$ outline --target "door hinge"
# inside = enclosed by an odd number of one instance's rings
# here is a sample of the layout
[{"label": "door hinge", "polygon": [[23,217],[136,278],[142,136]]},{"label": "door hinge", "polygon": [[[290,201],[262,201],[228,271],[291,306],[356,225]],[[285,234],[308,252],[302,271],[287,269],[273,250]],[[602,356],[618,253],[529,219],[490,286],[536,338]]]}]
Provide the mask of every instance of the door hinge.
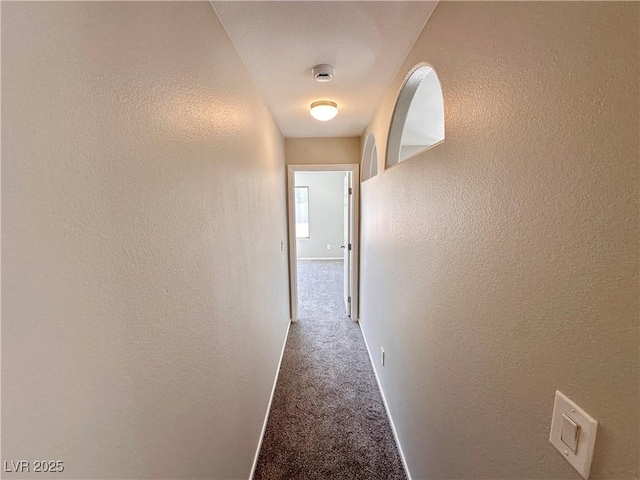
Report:
[{"label": "door hinge", "polygon": [[347,300],[350,305],[352,300],[351,297],[351,296],[349,296]]},{"label": "door hinge", "polygon": [[348,190],[348,194],[351,195],[353,194],[353,190],[352,187],[349,187]]},{"label": "door hinge", "polygon": [[348,250],[351,251],[352,249],[352,244],[348,244]]}]

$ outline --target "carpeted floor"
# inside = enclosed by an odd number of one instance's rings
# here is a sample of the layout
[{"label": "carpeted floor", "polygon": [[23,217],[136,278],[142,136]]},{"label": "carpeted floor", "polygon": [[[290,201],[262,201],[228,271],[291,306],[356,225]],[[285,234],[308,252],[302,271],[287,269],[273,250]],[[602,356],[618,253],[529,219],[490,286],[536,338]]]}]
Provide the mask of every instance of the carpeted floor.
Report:
[{"label": "carpeted floor", "polygon": [[255,480],[292,479],[406,479],[399,454],[376,382],[359,326],[346,316],[342,296],[342,261],[298,261],[299,321],[291,325],[269,418],[254,477]]}]

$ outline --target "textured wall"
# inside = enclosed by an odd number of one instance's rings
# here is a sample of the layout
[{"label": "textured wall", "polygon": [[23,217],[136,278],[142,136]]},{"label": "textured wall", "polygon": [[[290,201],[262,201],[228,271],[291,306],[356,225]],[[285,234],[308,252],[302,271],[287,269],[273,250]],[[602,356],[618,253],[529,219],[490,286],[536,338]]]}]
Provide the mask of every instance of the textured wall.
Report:
[{"label": "textured wall", "polygon": [[[317,172],[309,173],[299,172],[295,174],[296,186],[309,186],[309,206],[310,234],[309,238],[297,238],[297,252],[298,258],[343,258],[343,250],[340,248],[344,241],[344,184],[345,172]],[[326,249],[327,244],[331,245],[331,250]]]},{"label": "textured wall", "polygon": [[64,474],[14,475],[20,478],[205,478],[232,479],[249,477],[289,317],[286,254],[280,250],[280,239],[286,240],[284,165],[284,141],[209,3],[2,2],[2,254],[2,460],[63,460]]},{"label": "textured wall", "polygon": [[361,154],[360,149],[360,137],[329,137],[327,138],[287,138],[285,141],[285,149],[286,163],[294,165],[301,164],[313,165],[322,164],[356,164],[360,163]]},{"label": "textured wall", "polygon": [[639,477],[638,195],[639,57],[639,5],[635,3],[440,2],[382,101],[366,133],[373,131],[383,153],[394,100],[403,77],[421,60],[433,64],[444,87],[447,138],[443,144],[387,170],[362,185],[362,326],[373,353],[383,344],[387,354],[386,367],[376,367],[414,479],[576,479],[581,478],[548,441],[555,389],[563,391],[600,422],[592,472],[592,479],[627,479]]}]

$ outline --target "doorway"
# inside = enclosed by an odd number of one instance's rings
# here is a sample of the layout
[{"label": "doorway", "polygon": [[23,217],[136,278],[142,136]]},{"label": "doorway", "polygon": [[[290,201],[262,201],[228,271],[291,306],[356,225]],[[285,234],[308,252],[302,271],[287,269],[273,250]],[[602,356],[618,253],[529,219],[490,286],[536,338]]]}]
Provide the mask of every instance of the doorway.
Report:
[{"label": "doorway", "polygon": [[[299,319],[300,311],[299,297],[300,287],[299,281],[306,280],[298,274],[308,272],[310,267],[322,264],[325,269],[335,269],[339,262],[342,273],[342,311],[354,321],[358,321],[358,233],[359,166],[355,163],[341,165],[288,165],[287,185],[290,268],[291,318],[294,323]],[[337,213],[328,220],[329,210]],[[333,195],[329,202],[329,194]]]}]

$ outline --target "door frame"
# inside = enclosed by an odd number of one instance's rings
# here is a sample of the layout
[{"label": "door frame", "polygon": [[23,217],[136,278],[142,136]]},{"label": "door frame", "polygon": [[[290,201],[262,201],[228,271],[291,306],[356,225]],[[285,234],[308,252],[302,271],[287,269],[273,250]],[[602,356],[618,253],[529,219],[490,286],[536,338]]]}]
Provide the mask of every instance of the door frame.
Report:
[{"label": "door frame", "polygon": [[296,323],[298,319],[297,280],[297,245],[295,227],[295,173],[300,172],[351,172],[352,190],[351,240],[352,244],[350,289],[351,293],[351,320],[359,322],[359,214],[359,208],[360,164],[320,164],[308,165],[287,165],[287,199],[289,250],[289,270],[290,304],[291,321]]}]

